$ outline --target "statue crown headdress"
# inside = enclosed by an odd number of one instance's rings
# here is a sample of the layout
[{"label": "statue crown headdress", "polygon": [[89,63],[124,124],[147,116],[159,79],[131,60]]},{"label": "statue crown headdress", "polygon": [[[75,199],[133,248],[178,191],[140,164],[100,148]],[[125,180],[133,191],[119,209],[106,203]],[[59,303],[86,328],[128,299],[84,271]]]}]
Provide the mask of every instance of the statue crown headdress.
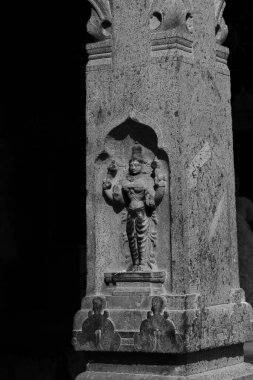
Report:
[{"label": "statue crown headdress", "polygon": [[134,160],[136,160],[140,162],[144,163],[144,161],[142,153],[142,148],[141,146],[136,144],[136,145],[133,146],[132,149],[131,161]]}]

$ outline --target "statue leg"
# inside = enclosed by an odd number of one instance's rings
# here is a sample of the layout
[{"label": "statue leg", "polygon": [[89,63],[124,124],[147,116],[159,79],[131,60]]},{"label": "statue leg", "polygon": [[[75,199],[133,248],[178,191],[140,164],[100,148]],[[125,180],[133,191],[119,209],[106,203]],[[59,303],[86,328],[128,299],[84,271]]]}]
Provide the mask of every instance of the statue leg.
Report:
[{"label": "statue leg", "polygon": [[127,217],[126,229],[129,245],[131,256],[133,264],[133,270],[137,269],[137,268],[139,264],[138,250],[137,247],[136,235],[135,226],[135,220],[129,213]]},{"label": "statue leg", "polygon": [[139,265],[143,267],[143,268],[147,267],[147,254],[146,250],[147,246],[147,242],[149,227],[149,219],[146,214],[144,210],[142,210],[138,212],[136,220],[136,227],[137,241],[138,251],[139,261]]}]

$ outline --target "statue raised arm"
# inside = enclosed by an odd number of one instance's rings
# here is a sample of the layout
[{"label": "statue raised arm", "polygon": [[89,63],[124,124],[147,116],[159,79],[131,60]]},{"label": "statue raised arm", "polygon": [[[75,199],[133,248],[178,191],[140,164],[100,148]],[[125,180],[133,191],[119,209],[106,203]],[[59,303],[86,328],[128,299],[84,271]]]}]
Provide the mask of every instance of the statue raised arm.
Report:
[{"label": "statue raised arm", "polygon": [[113,160],[108,167],[107,172],[107,176],[102,185],[104,193],[108,199],[112,202],[116,202],[125,205],[121,187],[119,184],[116,184],[117,182],[118,165],[115,160]]}]

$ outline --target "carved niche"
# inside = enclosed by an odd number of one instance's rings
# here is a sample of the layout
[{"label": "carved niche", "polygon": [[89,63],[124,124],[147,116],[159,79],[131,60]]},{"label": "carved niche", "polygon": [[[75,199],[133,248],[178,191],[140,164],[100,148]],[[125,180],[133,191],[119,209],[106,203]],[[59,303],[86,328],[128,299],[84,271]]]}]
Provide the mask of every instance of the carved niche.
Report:
[{"label": "carved niche", "polygon": [[108,0],[89,0],[92,7],[91,12],[91,16],[87,24],[87,30],[89,34],[93,37],[95,41],[98,41],[110,38],[111,36],[111,31],[112,17],[110,1]]},{"label": "carved niche", "polygon": [[[120,236],[120,251],[125,257],[126,266],[122,269],[115,263],[115,268],[132,272],[149,272],[158,270],[157,257],[163,246],[169,247],[169,242],[164,243],[160,240],[169,238],[169,223],[168,201],[164,196],[168,188],[168,177],[167,173],[168,165],[165,152],[157,147],[157,138],[151,128],[129,120],[112,131],[106,143],[106,150],[100,155],[100,159],[105,160],[103,168],[105,173],[101,190],[106,203],[115,210],[115,217],[110,223],[114,223],[113,232],[111,229],[111,234]],[[167,226],[165,222],[160,225],[160,217],[163,222],[163,217],[168,219]],[[168,229],[163,231],[164,227]],[[117,250],[114,245],[114,251]]]}]

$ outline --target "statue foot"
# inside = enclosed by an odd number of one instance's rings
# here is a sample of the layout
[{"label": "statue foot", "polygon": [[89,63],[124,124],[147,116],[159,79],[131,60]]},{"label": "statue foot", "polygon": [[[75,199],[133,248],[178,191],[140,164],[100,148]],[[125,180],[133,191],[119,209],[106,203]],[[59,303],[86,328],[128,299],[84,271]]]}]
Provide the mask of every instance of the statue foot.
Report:
[{"label": "statue foot", "polygon": [[143,272],[151,272],[151,268],[145,263],[144,265],[143,263],[138,266],[138,271]]},{"label": "statue foot", "polygon": [[150,272],[153,270],[145,263],[146,264],[141,263],[143,264],[136,264],[130,265],[132,266],[128,268],[129,273],[130,272]]}]

